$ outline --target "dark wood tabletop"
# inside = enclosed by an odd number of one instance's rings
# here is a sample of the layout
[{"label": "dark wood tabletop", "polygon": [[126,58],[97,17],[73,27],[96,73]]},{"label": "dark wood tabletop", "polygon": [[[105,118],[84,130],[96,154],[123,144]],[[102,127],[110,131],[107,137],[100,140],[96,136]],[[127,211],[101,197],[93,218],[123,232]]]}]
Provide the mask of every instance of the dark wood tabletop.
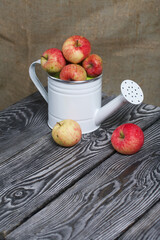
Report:
[{"label": "dark wood tabletop", "polygon": [[[47,105],[38,92],[11,106],[0,113],[0,239],[15,240],[91,240],[130,239],[137,240],[144,239],[150,240],[160,239],[160,108],[149,104],[134,105],[127,103],[107,119],[103,123],[99,129],[92,133],[84,134],[78,144],[69,148],[60,147],[52,140],[51,131],[47,124]],[[144,144],[140,151],[132,155],[123,155],[115,151],[111,144],[111,134],[116,127],[127,122],[134,123],[141,127],[144,132],[145,139]],[[103,104],[115,97],[111,97],[102,97]]]}]

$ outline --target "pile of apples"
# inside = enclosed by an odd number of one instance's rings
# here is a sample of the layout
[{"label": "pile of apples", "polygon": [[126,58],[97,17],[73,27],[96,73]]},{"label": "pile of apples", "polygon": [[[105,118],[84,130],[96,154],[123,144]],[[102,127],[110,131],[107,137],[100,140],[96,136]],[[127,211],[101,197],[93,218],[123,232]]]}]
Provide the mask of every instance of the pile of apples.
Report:
[{"label": "pile of apples", "polygon": [[51,48],[47,50],[42,54],[41,59],[41,65],[44,70],[50,75],[63,80],[70,81],[84,81],[89,79],[94,78],[102,74],[102,58],[96,54],[91,54],[91,45],[89,41],[85,37],[77,35],[75,35],[70,37],[63,43],[62,50],[60,50],[56,48]]}]

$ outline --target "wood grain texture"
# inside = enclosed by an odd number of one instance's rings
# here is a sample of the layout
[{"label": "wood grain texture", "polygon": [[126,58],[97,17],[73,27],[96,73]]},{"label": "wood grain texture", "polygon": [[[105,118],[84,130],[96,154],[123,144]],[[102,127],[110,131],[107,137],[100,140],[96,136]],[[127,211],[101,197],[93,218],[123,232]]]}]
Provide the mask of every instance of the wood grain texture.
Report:
[{"label": "wood grain texture", "polygon": [[134,240],[155,240],[159,240],[160,238],[160,202],[159,202],[156,204],[139,220],[120,237],[119,240],[129,240],[127,239]]},{"label": "wood grain texture", "polygon": [[[115,127],[127,121],[139,123],[143,129],[150,125],[158,119],[160,115],[160,109],[155,107],[146,105],[144,104],[140,106],[132,106],[131,104],[127,104],[112,116],[106,120],[98,130],[90,134],[85,134],[80,143],[72,148],[63,148],[55,144],[52,139],[50,132],[41,137],[41,138],[18,153],[0,165],[0,231],[10,231],[31,215],[43,207],[73,184],[115,152],[112,147],[110,141],[111,133]],[[30,128],[30,135],[32,132]]]},{"label": "wood grain texture", "polygon": [[48,107],[46,102],[42,98],[38,92],[34,94],[11,106],[5,110],[0,112],[0,163],[11,157],[15,154],[27,147],[31,144],[38,140],[42,136],[51,131],[47,125],[47,117]]},{"label": "wood grain texture", "polygon": [[137,153],[130,156],[126,156],[116,153],[107,159],[53,201],[23,224],[8,235],[6,240],[19,240],[23,239],[32,240],[47,240],[51,239],[58,240],[110,240],[118,238],[121,234],[138,220],[149,209],[160,199],[160,187],[159,183],[160,177],[160,120],[145,131],[145,142],[141,150]]}]

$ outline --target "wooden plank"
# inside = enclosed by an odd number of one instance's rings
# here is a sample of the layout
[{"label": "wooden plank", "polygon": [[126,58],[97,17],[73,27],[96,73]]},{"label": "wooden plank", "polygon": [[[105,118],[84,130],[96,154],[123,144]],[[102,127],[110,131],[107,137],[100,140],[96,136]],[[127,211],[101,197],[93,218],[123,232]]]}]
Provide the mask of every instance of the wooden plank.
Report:
[{"label": "wooden plank", "polygon": [[144,239],[151,240],[159,240],[160,238],[160,202],[159,202],[153,206],[147,213],[130,228],[119,238],[117,239],[122,240],[129,240],[127,239],[134,240],[146,240]]},{"label": "wooden plank", "polygon": [[126,156],[116,153],[98,166],[74,185],[40,211],[25,222],[19,227],[9,234],[6,239],[11,240],[15,239],[18,240],[25,239],[29,240],[38,239],[90,240],[108,240],[117,238],[121,233],[135,222],[159,200],[160,196],[160,187],[159,183],[160,175],[160,120],[145,131],[145,143],[141,150],[137,153],[130,156]]},{"label": "wooden plank", "polygon": [[47,125],[47,103],[42,98],[38,92],[34,94],[11,106],[5,110],[0,112],[0,163],[1,163],[10,157],[17,153],[36,141],[42,136],[51,131]]},{"label": "wooden plank", "polygon": [[0,196],[1,200],[0,213],[0,231],[10,231],[18,225],[22,223],[27,217],[36,212],[41,208],[68,188],[112,154],[114,153],[110,140],[111,133],[113,128],[127,120],[133,122],[140,122],[142,127],[143,128],[152,123],[160,116],[159,108],[142,106],[132,106],[129,104],[121,108],[118,113],[119,117],[116,119],[116,112],[114,117],[109,118],[102,124],[101,128],[93,133],[83,135],[82,140],[80,143],[72,148],[63,148],[55,144],[52,139],[50,133],[42,137],[36,142],[6,161],[0,165]]}]

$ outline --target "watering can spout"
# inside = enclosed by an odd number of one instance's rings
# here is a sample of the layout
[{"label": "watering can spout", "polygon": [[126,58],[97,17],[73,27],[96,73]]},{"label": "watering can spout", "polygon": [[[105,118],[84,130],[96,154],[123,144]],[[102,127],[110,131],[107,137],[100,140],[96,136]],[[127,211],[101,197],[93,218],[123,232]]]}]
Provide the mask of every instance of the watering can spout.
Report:
[{"label": "watering can spout", "polygon": [[115,98],[107,104],[102,107],[96,112],[95,119],[95,124],[98,126],[107,118],[120,108],[122,106],[126,103],[129,102],[132,104],[138,105],[139,104],[143,102],[144,96],[142,90],[138,84],[131,80],[124,80],[121,84],[121,94]]},{"label": "watering can spout", "polygon": [[100,108],[96,113],[95,119],[95,123],[97,126],[101,124],[102,122],[116,111],[122,106],[126,103],[126,101],[122,95],[120,95],[114,99],[107,104]]}]

